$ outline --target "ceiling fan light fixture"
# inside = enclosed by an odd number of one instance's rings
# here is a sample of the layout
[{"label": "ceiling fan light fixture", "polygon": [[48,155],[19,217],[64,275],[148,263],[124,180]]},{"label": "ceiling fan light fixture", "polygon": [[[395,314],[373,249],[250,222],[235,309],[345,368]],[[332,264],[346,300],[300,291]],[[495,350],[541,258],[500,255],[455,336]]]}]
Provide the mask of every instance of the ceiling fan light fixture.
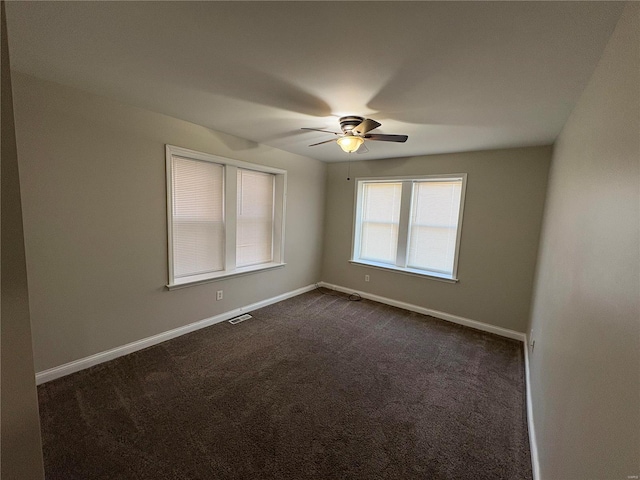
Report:
[{"label": "ceiling fan light fixture", "polygon": [[358,116],[346,116],[340,118],[340,125],[342,133],[316,128],[303,127],[302,130],[311,131],[315,131],[332,134],[338,136],[338,138],[330,139],[308,145],[311,147],[331,143],[335,140],[344,152],[349,153],[357,152],[362,153],[368,152],[366,146],[360,149],[365,142],[365,138],[372,141],[379,141],[403,143],[407,141],[408,135],[386,134],[368,133],[382,125],[377,121]]},{"label": "ceiling fan light fixture", "polygon": [[362,137],[350,135],[348,135],[337,139],[337,144],[341,147],[344,152],[349,153],[353,153],[357,151],[364,142],[364,140]]}]

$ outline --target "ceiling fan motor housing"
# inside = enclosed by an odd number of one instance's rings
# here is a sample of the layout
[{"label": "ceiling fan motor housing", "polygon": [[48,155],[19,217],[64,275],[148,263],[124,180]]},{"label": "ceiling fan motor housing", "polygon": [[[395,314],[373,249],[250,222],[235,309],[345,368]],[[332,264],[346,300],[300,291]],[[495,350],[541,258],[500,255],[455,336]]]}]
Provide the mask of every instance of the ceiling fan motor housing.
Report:
[{"label": "ceiling fan motor housing", "polygon": [[346,116],[339,119],[341,130],[346,134],[352,132],[353,128],[357,126],[365,120],[364,117],[356,116]]}]

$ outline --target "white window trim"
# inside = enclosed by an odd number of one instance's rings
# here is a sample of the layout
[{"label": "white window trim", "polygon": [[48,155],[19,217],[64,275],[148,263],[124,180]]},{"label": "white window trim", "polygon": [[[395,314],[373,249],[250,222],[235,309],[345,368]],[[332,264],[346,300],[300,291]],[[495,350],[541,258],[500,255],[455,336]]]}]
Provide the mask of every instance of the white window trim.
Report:
[{"label": "white window trim", "polygon": [[[355,179],[354,204],[354,220],[352,228],[352,243],[350,264],[364,266],[443,281],[456,284],[459,280],[457,276],[460,246],[467,179],[467,173],[459,174],[424,175],[408,176],[369,177],[360,177]],[[451,275],[430,271],[366,260],[359,258],[360,236],[361,211],[362,191],[365,182],[378,182],[382,183],[401,182],[417,182],[428,180],[439,181],[454,180],[462,180],[460,203],[455,249],[454,262]],[[399,247],[397,255],[406,258],[406,249],[407,245],[406,238],[408,234],[408,225],[410,214],[410,208],[401,210],[401,215],[398,236]],[[403,186],[402,195],[402,202],[409,200],[410,190]],[[404,243],[399,243],[404,238]]]},{"label": "white window trim", "polygon": [[[170,290],[211,282],[226,278],[279,268],[285,266],[284,254],[287,183],[287,171],[280,169],[246,162],[205,153],[167,144],[165,148],[166,166],[167,218],[168,253],[168,273],[169,281],[166,286]],[[235,244],[235,221],[237,186],[235,176],[239,168],[275,175],[274,208],[273,261],[268,263],[235,268],[235,252],[226,247],[225,256],[225,270],[177,278],[174,277],[173,253],[173,228],[172,167],[172,157],[182,157],[188,159],[205,161],[219,164],[224,166],[224,196],[225,212],[224,217],[226,245],[231,241]]]}]

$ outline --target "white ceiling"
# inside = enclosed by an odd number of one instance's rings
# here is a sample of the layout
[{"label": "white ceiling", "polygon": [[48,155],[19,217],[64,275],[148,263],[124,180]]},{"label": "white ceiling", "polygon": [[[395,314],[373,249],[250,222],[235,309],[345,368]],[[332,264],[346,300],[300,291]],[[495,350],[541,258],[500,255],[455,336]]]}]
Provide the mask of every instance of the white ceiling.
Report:
[{"label": "white ceiling", "polygon": [[554,141],[585,86],[624,6],[615,2],[176,2],[7,2],[7,11],[11,62],[14,69],[209,127],[232,135],[324,161],[345,161],[347,156],[333,143],[310,148],[306,145],[331,138],[321,132],[302,132],[301,126],[339,131],[338,116],[349,114],[368,116],[383,123],[374,133],[409,134],[407,144],[367,142],[369,153],[357,157],[361,160],[448,152],[549,144]]}]

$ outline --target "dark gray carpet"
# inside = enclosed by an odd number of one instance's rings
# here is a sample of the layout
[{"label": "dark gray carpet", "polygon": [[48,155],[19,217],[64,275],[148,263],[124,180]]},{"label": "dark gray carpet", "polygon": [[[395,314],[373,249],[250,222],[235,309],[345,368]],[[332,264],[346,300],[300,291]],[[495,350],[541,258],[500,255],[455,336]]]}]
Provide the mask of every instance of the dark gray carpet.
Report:
[{"label": "dark gray carpet", "polygon": [[234,326],[224,322],[38,387],[47,480],[142,479],[509,479],[532,479],[526,421],[522,343],[370,301],[353,302],[341,295],[330,296],[314,291],[253,312],[254,318]]}]

